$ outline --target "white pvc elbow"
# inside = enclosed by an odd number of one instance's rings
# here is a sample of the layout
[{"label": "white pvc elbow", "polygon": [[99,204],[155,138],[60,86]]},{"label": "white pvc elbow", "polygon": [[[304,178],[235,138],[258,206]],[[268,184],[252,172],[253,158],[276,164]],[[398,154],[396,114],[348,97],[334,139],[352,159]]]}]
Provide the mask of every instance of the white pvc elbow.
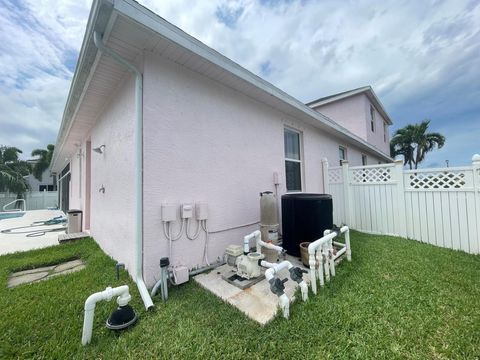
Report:
[{"label": "white pvc elbow", "polygon": [[115,288],[108,287],[103,291],[95,293],[90,295],[85,302],[84,307],[84,320],[82,336],[82,345],[86,345],[91,342],[93,326],[94,316],[95,307],[97,302],[105,300],[110,301],[114,296],[118,296],[117,300],[118,306],[124,306],[128,304],[131,299],[131,295],[129,293],[129,288],[126,284]]}]

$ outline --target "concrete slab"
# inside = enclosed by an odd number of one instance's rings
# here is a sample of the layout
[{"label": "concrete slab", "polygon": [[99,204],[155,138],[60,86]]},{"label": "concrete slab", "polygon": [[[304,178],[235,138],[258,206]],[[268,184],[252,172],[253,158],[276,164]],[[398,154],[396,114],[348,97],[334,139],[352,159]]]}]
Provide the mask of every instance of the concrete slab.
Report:
[{"label": "concrete slab", "polygon": [[70,234],[64,233],[58,235],[58,242],[61,243],[73,241],[82,239],[91,236],[86,232],[80,232],[78,233],[68,233]]},{"label": "concrete slab", "polygon": [[53,272],[56,273],[61,273],[65,271],[66,270],[74,268],[80,265],[83,265],[84,263],[82,260],[78,259],[76,260],[74,260],[62,263],[54,267]]},{"label": "concrete slab", "polygon": [[[47,232],[39,236],[31,237],[27,236],[29,232],[36,231],[51,230],[55,228],[60,228],[62,224],[30,227],[34,222],[48,220],[58,216],[66,216],[61,210],[34,210],[28,211],[21,217],[6,219],[0,219],[0,255],[19,251],[23,251],[55,245],[58,245],[58,235],[65,231]],[[18,229],[10,233],[2,233],[1,231],[20,227],[27,227],[23,229]]]},{"label": "concrete slab", "polygon": [[48,272],[43,271],[43,272],[32,273],[18,276],[14,276],[9,279],[7,285],[8,288],[14,287],[23,284],[35,282],[48,276]]},{"label": "concrete slab", "polygon": [[[234,274],[234,268],[226,264],[208,273],[198,275],[194,277],[194,280],[203,287],[233,306],[237,308],[250,318],[264,325],[273,319],[277,313],[278,307],[278,297],[270,291],[270,285],[266,279],[259,282],[246,289],[242,290],[222,279],[222,275],[229,274]],[[290,279],[288,270],[284,269],[278,274],[281,279],[287,278],[288,280],[285,284],[285,292],[292,302],[295,300],[294,295],[298,287],[297,283]],[[290,261],[295,266],[300,266],[305,269],[298,258],[287,256],[286,260]],[[308,274],[304,274],[304,279],[309,283],[309,278]],[[294,306],[290,311],[295,311]]]},{"label": "concrete slab", "polygon": [[63,275],[79,271],[86,267],[84,262],[79,259],[66,262],[55,265],[43,267],[22,271],[16,272],[10,275],[7,284],[8,288],[14,287],[23,284],[32,283],[49,279],[56,276]]}]

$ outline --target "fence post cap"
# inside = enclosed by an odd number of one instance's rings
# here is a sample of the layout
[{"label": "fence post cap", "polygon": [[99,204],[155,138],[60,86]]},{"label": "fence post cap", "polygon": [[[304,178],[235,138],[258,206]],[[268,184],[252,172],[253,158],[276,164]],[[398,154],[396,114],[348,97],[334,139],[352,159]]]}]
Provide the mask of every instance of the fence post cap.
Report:
[{"label": "fence post cap", "polygon": [[400,165],[403,166],[403,159],[395,159],[394,162],[396,165]]}]

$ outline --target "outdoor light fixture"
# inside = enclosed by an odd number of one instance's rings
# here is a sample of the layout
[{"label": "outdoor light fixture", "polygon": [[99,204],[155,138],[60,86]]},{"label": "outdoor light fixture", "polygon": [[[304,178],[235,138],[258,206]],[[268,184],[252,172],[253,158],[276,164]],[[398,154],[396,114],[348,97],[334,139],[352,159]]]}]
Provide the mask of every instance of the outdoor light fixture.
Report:
[{"label": "outdoor light fixture", "polygon": [[101,145],[101,146],[91,149],[97,153],[102,154],[104,152],[105,146],[106,145]]}]

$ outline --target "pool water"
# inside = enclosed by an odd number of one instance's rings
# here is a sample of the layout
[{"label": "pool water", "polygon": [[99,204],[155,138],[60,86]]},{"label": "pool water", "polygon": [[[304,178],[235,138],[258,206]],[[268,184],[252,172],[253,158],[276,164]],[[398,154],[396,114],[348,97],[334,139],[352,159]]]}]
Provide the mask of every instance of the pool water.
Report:
[{"label": "pool water", "polygon": [[15,218],[21,217],[25,215],[25,212],[3,212],[5,213],[0,212],[0,220],[4,219]]}]

